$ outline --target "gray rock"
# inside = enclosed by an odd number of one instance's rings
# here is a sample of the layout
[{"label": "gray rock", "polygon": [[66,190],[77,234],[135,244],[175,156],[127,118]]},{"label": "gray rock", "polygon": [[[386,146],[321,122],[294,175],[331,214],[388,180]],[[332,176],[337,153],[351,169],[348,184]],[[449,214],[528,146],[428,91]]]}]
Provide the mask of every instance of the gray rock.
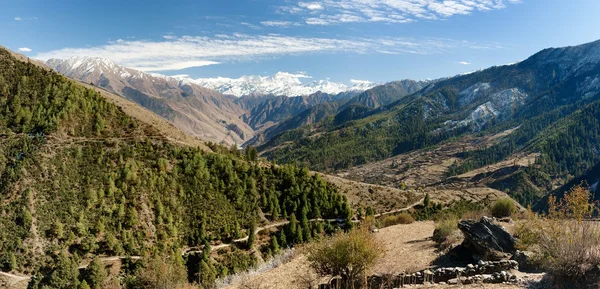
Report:
[{"label": "gray rock", "polygon": [[468,220],[459,222],[458,226],[465,238],[462,244],[465,248],[471,250],[473,258],[477,260],[490,260],[495,261],[510,258],[511,254],[515,252],[515,239],[499,225],[494,224],[490,218],[482,217],[480,221],[476,222]]},{"label": "gray rock", "polygon": [[510,261],[511,262],[517,263],[519,269],[529,271],[538,269],[538,264],[536,264],[535,259],[535,253],[528,251],[519,251],[517,250],[513,255]]}]

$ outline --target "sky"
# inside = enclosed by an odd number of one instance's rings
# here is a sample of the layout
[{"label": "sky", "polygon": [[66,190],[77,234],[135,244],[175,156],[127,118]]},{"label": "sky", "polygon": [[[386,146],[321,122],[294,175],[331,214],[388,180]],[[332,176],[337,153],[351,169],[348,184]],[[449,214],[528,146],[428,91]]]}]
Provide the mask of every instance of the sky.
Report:
[{"label": "sky", "polygon": [[169,75],[187,74],[194,78],[225,77],[237,78],[243,75],[271,75],[280,71],[306,75],[316,79],[328,79],[349,84],[353,80],[367,80],[380,83],[400,79],[433,79],[523,60],[541,49],[581,44],[600,39],[600,16],[600,1],[594,0],[361,0],[318,0],[312,1],[278,0],[218,1],[196,0],[160,1],[114,0],[94,1],[0,0],[0,45],[37,59],[66,58],[73,56],[94,56],[108,58],[119,64],[141,70]]}]

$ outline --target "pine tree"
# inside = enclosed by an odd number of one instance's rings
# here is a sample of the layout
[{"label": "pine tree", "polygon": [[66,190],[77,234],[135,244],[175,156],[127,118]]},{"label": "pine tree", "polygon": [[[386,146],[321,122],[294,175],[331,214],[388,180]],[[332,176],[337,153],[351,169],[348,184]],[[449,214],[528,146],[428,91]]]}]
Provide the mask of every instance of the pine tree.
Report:
[{"label": "pine tree", "polygon": [[101,288],[102,283],[107,279],[107,273],[105,267],[101,260],[98,258],[94,258],[90,264],[89,264],[87,269],[86,280],[89,281],[88,283],[92,289],[97,289]]},{"label": "pine tree", "polygon": [[213,286],[216,279],[216,273],[214,269],[209,264],[203,260],[201,260],[199,264],[200,269],[198,273],[198,282],[202,289],[203,288],[210,288]]},{"label": "pine tree", "polygon": [[257,227],[256,223],[255,218],[252,218],[248,234],[247,246],[250,250],[253,246],[255,241]]},{"label": "pine tree", "polygon": [[270,247],[271,251],[275,254],[279,252],[280,248],[279,249],[279,244],[276,236],[274,236],[271,238],[271,242]]},{"label": "pine tree", "polygon": [[77,263],[66,255],[63,251],[59,256],[58,260],[55,265],[55,268],[50,275],[47,281],[47,285],[51,288],[66,289],[76,288],[79,284],[79,272],[77,267]]}]

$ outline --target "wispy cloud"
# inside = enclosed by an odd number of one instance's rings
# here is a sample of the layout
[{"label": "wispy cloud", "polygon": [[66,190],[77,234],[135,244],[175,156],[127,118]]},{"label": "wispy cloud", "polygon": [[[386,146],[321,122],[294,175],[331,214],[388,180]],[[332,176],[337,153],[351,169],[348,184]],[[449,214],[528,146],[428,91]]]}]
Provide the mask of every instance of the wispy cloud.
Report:
[{"label": "wispy cloud", "polygon": [[444,19],[456,15],[467,15],[479,11],[487,11],[503,9],[512,4],[520,3],[520,0],[408,0],[322,0],[311,2],[298,2],[294,5],[284,6],[278,8],[279,13],[301,15],[304,23],[311,25],[324,25],[344,23],[369,22],[400,23],[412,22],[421,19],[435,20]]},{"label": "wispy cloud", "polygon": [[460,62],[456,62],[456,64],[465,65],[469,65],[472,63],[465,61],[458,61]]},{"label": "wispy cloud", "polygon": [[259,26],[246,22],[241,22],[240,24],[248,27],[252,29],[258,30],[261,29]]},{"label": "wispy cloud", "polygon": [[38,20],[38,18],[36,17],[20,17],[18,16],[14,18],[15,21],[19,21],[34,20]]},{"label": "wispy cloud", "polygon": [[33,50],[27,47],[22,47],[18,49],[19,51],[24,52],[30,52]]},{"label": "wispy cloud", "polygon": [[287,27],[293,24],[289,21],[262,21],[261,24],[265,26],[276,27]]},{"label": "wispy cloud", "polygon": [[37,54],[35,58],[46,60],[52,58],[68,58],[74,56],[90,56],[108,58],[122,65],[146,71],[180,70],[185,68],[218,64],[224,62],[251,60],[266,58],[279,57],[285,55],[296,55],[316,53],[381,53],[400,54],[404,53],[417,54],[431,54],[451,51],[472,49],[498,49],[496,45],[441,39],[428,38],[424,39],[390,38],[357,38],[349,39],[283,36],[275,34],[262,35],[228,34],[211,37],[197,36],[185,36],[166,39],[158,41],[124,40],[120,39],[100,46],[80,48],[66,48]]}]

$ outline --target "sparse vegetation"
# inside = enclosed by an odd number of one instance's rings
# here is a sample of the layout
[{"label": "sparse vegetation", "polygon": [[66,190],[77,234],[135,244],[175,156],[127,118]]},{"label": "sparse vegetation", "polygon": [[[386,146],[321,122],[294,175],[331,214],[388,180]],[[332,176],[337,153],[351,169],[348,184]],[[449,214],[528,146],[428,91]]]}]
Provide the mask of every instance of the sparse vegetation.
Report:
[{"label": "sparse vegetation", "polygon": [[447,216],[447,217],[436,222],[435,229],[433,233],[432,240],[438,244],[440,248],[445,249],[449,247],[457,239],[453,238],[458,229],[457,224],[458,226],[458,219],[453,216]]},{"label": "sparse vegetation", "polygon": [[587,288],[591,284],[600,284],[600,278],[600,244],[600,228],[597,222],[585,220],[591,217],[591,213],[599,208],[597,204],[593,202],[589,191],[581,186],[577,186],[565,194],[563,199],[559,201],[552,197],[549,201],[549,211],[547,215],[537,216],[523,221],[516,227],[516,235],[520,241],[520,248],[538,251],[538,263],[554,277],[554,288]]}]

